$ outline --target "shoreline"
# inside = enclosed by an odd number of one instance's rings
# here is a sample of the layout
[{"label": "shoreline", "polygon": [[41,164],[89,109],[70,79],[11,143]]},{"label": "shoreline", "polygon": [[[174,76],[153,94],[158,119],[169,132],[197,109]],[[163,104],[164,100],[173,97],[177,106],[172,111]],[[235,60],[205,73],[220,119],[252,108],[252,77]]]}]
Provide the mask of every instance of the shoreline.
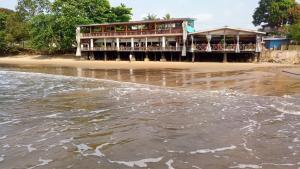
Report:
[{"label": "shoreline", "polygon": [[0,59],[0,64],[13,65],[19,65],[23,66],[28,65],[35,66],[68,67],[88,69],[186,69],[191,71],[200,73],[217,72],[224,72],[233,71],[248,70],[257,68],[274,67],[284,67],[286,68],[299,67],[299,65],[284,64],[270,63],[228,63],[206,62],[198,62],[194,63],[190,62],[157,62],[149,61],[151,62],[138,61],[134,62],[124,61],[96,61],[80,60],[73,57],[67,57],[61,56],[57,57],[36,55],[16,55],[18,56],[2,57]]}]

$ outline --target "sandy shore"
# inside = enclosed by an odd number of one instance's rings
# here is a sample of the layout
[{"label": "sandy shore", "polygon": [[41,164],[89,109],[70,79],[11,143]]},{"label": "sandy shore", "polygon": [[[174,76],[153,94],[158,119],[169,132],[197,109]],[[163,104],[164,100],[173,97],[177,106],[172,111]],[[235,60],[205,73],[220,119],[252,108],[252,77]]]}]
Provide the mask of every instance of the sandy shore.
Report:
[{"label": "sandy shore", "polygon": [[94,69],[189,69],[193,71],[206,73],[204,72],[236,71],[241,70],[246,70],[263,67],[291,67],[296,65],[279,64],[269,63],[257,63],[259,64],[251,63],[206,63],[200,62],[202,63],[172,62],[139,62],[139,61],[131,63],[127,61],[115,62],[117,61],[106,61],[108,62],[100,61],[91,61],[81,60],[71,57],[51,57],[35,55],[31,56],[25,55],[17,55],[19,56],[4,57],[0,58],[0,64],[28,65],[45,66],[43,65],[50,66],[73,67],[87,68]]}]

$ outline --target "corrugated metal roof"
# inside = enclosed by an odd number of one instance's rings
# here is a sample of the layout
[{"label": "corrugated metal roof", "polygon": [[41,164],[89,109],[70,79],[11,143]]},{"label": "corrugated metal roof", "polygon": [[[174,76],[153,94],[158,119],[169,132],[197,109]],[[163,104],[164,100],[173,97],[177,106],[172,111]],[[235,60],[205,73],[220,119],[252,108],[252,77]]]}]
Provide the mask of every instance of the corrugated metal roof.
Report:
[{"label": "corrugated metal roof", "polygon": [[118,25],[135,24],[152,23],[159,23],[168,22],[181,21],[196,20],[193,18],[174,18],[170,19],[166,19],[168,20],[163,19],[149,20],[137,21],[121,22],[108,23],[98,24],[81,25],[77,25],[81,27],[90,26],[103,26],[114,25]]},{"label": "corrugated metal roof", "polygon": [[199,31],[192,33],[189,34],[203,34],[201,35],[207,34],[211,34],[222,31],[223,33],[225,30],[225,33],[227,29],[228,30],[236,32],[243,32],[257,34],[266,34],[265,32],[261,32],[256,30],[244,29],[240,28],[236,28],[225,26],[225,27],[210,29]]}]

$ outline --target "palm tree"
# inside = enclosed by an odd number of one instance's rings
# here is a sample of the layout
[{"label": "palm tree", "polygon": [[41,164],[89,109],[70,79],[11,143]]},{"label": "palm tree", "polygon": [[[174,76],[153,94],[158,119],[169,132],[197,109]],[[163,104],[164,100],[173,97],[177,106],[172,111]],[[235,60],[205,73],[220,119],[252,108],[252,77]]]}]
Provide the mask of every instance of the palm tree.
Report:
[{"label": "palm tree", "polygon": [[171,13],[167,13],[163,18],[164,20],[168,20],[172,18],[170,14]]},{"label": "palm tree", "polygon": [[159,19],[157,16],[157,15],[149,13],[148,14],[147,16],[142,19],[145,20],[154,20]]}]

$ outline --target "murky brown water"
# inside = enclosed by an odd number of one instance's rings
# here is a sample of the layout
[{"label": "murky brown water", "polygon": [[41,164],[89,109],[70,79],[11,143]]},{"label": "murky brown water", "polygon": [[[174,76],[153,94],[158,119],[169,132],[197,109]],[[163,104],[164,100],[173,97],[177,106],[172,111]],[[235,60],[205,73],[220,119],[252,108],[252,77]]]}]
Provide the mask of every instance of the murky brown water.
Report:
[{"label": "murky brown water", "polygon": [[87,70],[70,68],[1,66],[0,75],[0,169],[35,168],[57,169],[64,168],[85,169],[106,168],[121,169],[125,168],[184,169],[196,168],[209,169],[238,168],[300,169],[300,78],[287,76],[278,69],[262,69],[223,73],[199,73],[186,70]]}]

